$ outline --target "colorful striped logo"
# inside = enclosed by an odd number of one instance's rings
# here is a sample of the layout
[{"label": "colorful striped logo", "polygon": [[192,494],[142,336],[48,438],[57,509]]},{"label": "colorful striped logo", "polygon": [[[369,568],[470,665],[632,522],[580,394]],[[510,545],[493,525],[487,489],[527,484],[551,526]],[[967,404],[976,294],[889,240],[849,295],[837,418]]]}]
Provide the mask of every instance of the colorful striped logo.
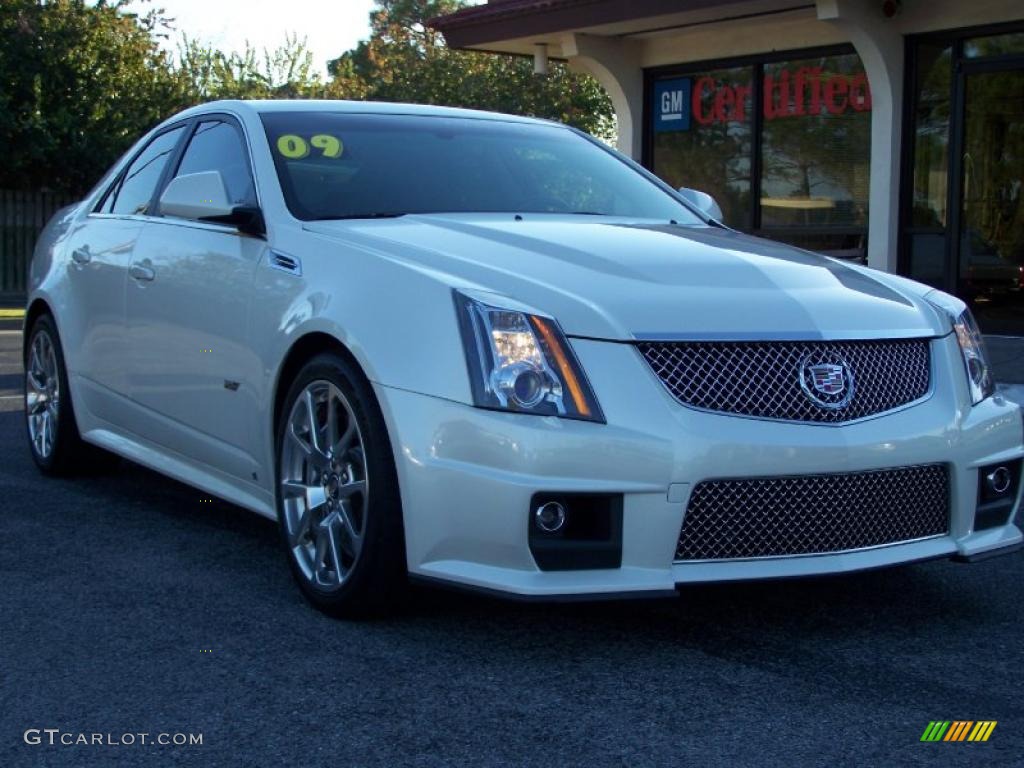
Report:
[{"label": "colorful striped logo", "polygon": [[920,739],[923,742],[935,742],[939,741],[956,742],[983,742],[988,741],[998,721],[930,721]]}]

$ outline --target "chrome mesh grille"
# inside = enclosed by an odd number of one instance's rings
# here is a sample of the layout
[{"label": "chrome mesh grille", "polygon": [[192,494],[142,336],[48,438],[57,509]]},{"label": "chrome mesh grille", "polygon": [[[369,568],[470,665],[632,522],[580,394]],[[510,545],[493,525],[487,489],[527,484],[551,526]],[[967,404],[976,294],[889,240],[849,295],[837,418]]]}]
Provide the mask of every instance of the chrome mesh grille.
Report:
[{"label": "chrome mesh grille", "polygon": [[711,560],[784,556],[857,550],[948,533],[949,505],[948,471],[944,465],[923,466],[855,473],[772,478],[703,481],[695,487],[689,502],[677,546],[676,560]]},{"label": "chrome mesh grille", "polygon": [[[923,398],[930,389],[930,345],[927,339],[902,340],[774,342],[642,342],[637,346],[653,371],[680,403],[702,409],[769,419],[812,422],[841,423],[888,411]],[[816,404],[801,386],[802,367],[819,363],[844,363],[852,375],[854,394],[846,406],[831,408]]]}]

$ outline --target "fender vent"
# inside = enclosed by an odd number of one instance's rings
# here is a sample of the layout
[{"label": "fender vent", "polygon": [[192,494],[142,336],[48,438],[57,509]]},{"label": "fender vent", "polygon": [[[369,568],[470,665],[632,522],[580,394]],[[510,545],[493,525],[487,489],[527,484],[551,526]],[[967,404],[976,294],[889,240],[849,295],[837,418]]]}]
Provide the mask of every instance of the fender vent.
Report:
[{"label": "fender vent", "polygon": [[271,252],[269,259],[269,263],[271,267],[296,275],[302,275],[301,263],[298,259],[278,252]]}]

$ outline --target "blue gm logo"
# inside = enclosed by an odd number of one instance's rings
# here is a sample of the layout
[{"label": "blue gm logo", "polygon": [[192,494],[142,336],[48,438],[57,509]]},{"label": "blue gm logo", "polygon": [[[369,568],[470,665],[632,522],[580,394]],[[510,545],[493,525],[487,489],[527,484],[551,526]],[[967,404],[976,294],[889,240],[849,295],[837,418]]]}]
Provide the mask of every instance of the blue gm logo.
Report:
[{"label": "blue gm logo", "polygon": [[657,81],[654,86],[654,98],[653,111],[655,132],[685,131],[690,130],[691,118],[692,88],[692,78],[678,78],[674,79]]}]

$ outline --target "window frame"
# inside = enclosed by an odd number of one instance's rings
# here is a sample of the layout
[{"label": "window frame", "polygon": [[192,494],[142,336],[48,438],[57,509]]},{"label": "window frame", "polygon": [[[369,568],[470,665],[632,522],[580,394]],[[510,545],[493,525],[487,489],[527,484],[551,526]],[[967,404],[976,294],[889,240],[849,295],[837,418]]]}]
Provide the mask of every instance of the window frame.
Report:
[{"label": "window frame", "polygon": [[[167,185],[177,173],[184,153],[200,123],[215,120],[228,123],[236,130],[242,143],[253,184],[256,205],[261,211],[263,207],[258,179],[255,170],[253,147],[245,127],[237,115],[225,112],[217,111],[197,114],[178,120],[161,128],[125,161],[89,211],[89,216],[118,218],[138,218],[172,224],[207,227],[230,233],[239,233],[234,225],[163,216],[153,212]],[[116,194],[125,175],[141,154],[160,136],[180,128],[185,129],[175,146],[157,182],[145,214],[108,213],[100,210],[109,199],[111,194]]]},{"label": "window frame", "polygon": [[833,234],[842,235],[861,235],[866,245],[870,224],[870,211],[866,226],[789,225],[764,227],[761,200],[761,186],[763,181],[764,75],[765,65],[803,59],[830,56],[859,55],[852,44],[833,45],[794,49],[673,64],[644,69],[641,156],[641,165],[650,172],[656,174],[653,161],[655,133],[653,124],[652,101],[656,82],[663,79],[698,75],[714,70],[747,67],[752,69],[752,106],[750,124],[751,133],[750,172],[751,207],[747,212],[749,228],[739,229],[755,236],[771,238],[786,234],[799,235]]},{"label": "window frame", "polygon": [[[241,143],[243,157],[246,161],[253,188],[254,199],[253,204],[262,210],[261,199],[253,160],[252,147],[244,128],[239,120],[233,115],[221,112],[210,112],[197,115],[190,119],[186,136],[173,155],[157,187],[158,192],[155,197],[157,202],[168,184],[177,176],[186,153],[200,125],[209,122],[222,122],[232,127]],[[208,222],[192,219],[185,219],[154,214],[153,217],[165,221],[175,221],[215,225],[235,229],[234,225],[219,225],[215,222]]]},{"label": "window frame", "polygon": [[178,157],[184,137],[189,135],[188,125],[190,121],[186,119],[174,122],[162,128],[156,132],[134,153],[123,164],[97,201],[90,210],[90,215],[124,218],[139,217],[152,217],[151,211],[154,200],[159,198],[155,195],[151,197],[145,214],[118,213],[113,211],[108,212],[101,210],[113,194],[115,203],[123,181],[128,171],[145,151],[158,139],[168,133],[184,128],[186,129],[178,139],[164,168],[156,183],[154,190],[160,190],[164,180],[168,166]]}]

